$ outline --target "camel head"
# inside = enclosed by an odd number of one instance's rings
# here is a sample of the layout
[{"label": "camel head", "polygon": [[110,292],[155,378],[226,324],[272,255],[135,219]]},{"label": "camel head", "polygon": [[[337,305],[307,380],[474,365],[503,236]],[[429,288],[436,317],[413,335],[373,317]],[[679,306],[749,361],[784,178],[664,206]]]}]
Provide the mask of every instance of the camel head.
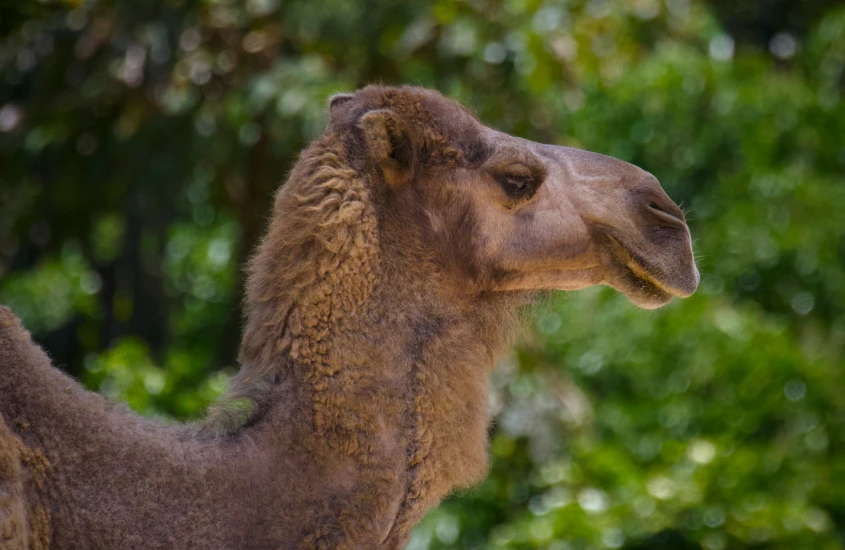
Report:
[{"label": "camel head", "polygon": [[351,95],[337,95],[330,100],[331,118],[328,131],[342,136],[355,168],[369,174],[377,203],[390,205],[382,210],[389,237],[405,243],[417,256],[431,258],[457,287],[478,291],[573,290],[603,283],[617,289],[642,308],[656,308],[669,302],[674,296],[685,297],[694,293],[700,280],[683,211],[666,194],[654,176],[636,166],[614,158],[574,148],[539,143],[511,136],[482,125],[467,109],[435,92],[416,88],[391,88],[371,86]]}]

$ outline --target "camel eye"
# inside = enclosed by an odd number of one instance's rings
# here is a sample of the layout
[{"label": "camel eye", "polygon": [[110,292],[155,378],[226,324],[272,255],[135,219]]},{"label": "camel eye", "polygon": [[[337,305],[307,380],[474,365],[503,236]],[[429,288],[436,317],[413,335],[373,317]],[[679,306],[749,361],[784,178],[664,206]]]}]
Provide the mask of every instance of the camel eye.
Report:
[{"label": "camel eye", "polygon": [[516,191],[521,193],[527,190],[531,183],[529,179],[524,177],[507,177],[507,183],[510,188]]},{"label": "camel eye", "polygon": [[515,199],[521,199],[528,198],[537,189],[536,180],[533,174],[527,171],[513,171],[502,174],[499,178],[500,183],[508,195]]},{"label": "camel eye", "polygon": [[521,161],[495,162],[489,172],[497,182],[506,195],[509,203],[516,204],[531,199],[542,183],[545,173],[541,166],[531,164]]}]

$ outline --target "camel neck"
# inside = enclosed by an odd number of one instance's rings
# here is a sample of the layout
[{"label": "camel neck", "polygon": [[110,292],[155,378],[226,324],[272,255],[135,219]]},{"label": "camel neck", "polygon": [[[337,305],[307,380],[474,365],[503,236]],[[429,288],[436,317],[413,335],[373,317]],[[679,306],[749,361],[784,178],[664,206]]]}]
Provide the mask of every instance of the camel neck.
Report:
[{"label": "camel neck", "polygon": [[501,297],[481,297],[474,308],[460,308],[441,303],[422,284],[402,293],[393,283],[375,286],[369,300],[339,322],[314,333],[315,339],[294,339],[288,350],[277,358],[284,370],[275,379],[264,413],[246,433],[273,458],[302,473],[313,489],[315,479],[321,480],[317,494],[327,501],[365,501],[360,506],[377,509],[370,512],[385,548],[402,546],[413,524],[455,487],[466,487],[480,480],[487,470],[488,378],[499,350],[506,340],[515,301]]}]

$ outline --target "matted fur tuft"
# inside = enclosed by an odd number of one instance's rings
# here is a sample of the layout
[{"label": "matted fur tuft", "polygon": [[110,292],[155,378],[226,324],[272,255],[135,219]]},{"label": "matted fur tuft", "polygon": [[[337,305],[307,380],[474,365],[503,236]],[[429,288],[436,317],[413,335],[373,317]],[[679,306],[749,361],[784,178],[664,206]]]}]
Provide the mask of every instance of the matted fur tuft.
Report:
[{"label": "matted fur tuft", "polygon": [[247,322],[240,356],[242,368],[219,403],[212,408],[204,429],[208,433],[230,432],[247,423],[262,407],[275,379],[286,376],[284,370],[291,366],[283,359],[287,356],[315,368],[309,378],[317,389],[320,378],[332,374],[320,368],[319,356],[325,352],[321,344],[329,330],[368,298],[378,277],[379,256],[375,214],[365,181],[351,168],[336,141],[327,137],[318,141],[303,153],[287,184],[278,193],[270,226],[247,270],[246,314]]}]

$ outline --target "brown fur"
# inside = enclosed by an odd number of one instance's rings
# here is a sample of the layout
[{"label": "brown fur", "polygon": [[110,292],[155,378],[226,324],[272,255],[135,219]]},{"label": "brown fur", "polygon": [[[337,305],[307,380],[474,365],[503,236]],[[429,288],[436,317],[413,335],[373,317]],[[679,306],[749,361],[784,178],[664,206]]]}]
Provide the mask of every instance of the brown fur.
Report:
[{"label": "brown fur", "polygon": [[[199,430],[164,426],[138,417],[84,389],[56,370],[8,310],[0,307],[0,522],[1,548],[217,548],[394,549],[403,547],[414,524],[452,490],[478,482],[486,473],[487,379],[499,351],[507,343],[517,310],[535,291],[607,282],[650,305],[690,283],[690,268],[667,260],[636,263],[625,256],[650,252],[651,241],[633,240],[620,221],[611,238],[584,228],[585,206],[565,229],[561,195],[540,190],[524,200],[506,196],[510,168],[520,178],[554,180],[564,163],[576,184],[583,170],[600,169],[650,192],[673,219],[678,217],[642,171],[613,159],[516,140],[482,127],[466,109],[436,93],[420,89],[369,87],[353,95],[332,99],[329,129],[303,153],[277,197],[269,229],[248,267],[246,324],[241,353],[242,369]],[[670,238],[661,232],[660,250],[685,250],[679,228]]]}]

